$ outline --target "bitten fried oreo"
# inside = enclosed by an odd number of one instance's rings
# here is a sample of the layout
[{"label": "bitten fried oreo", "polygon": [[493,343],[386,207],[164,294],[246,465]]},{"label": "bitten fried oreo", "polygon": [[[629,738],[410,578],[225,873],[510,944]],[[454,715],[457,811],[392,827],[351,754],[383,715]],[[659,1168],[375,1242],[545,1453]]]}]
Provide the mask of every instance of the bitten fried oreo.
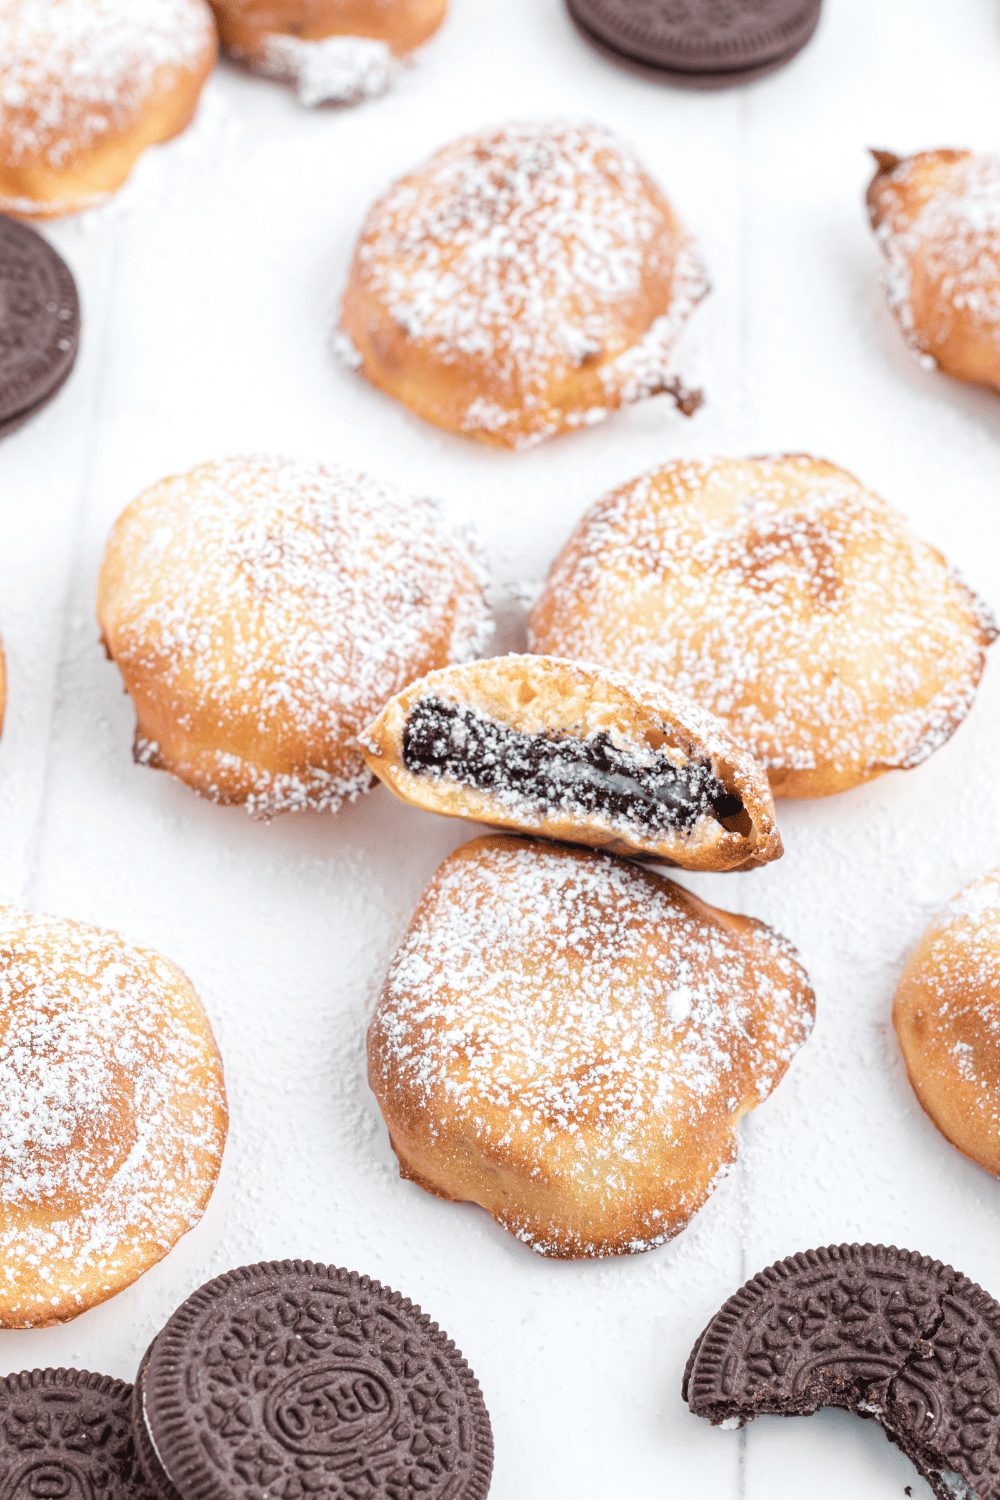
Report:
[{"label": "bitten fried oreo", "polygon": [[879,1423],[891,1441],[908,1455],[940,1500],[955,1500],[959,1494],[992,1500],[1000,1495],[1000,1306],[988,1293],[952,1268],[919,1253],[878,1245],[845,1244],[807,1251],[779,1261],[750,1280],[716,1314],[691,1351],[681,1392],[694,1414],[728,1426],[742,1426],[760,1414],[808,1415],[823,1407],[838,1407]]},{"label": "bitten fried oreo", "polygon": [[254,817],[307,808],[334,810],[375,783],[357,748],[356,735],[389,697],[429,670],[474,656],[489,640],[492,625],[475,556],[429,500],[410,499],[361,474],[306,461],[259,455],[205,464],[152,486],[123,512],[109,539],[98,583],[98,614],[107,651],[119,667],[138,717],[132,756],[137,762],[170,771],[198,793],[216,802],[244,805]]},{"label": "bitten fried oreo", "polygon": [[970,883],[934,917],[903,970],[894,1000],[893,1022],[912,1086],[922,1107],[940,1130],[959,1150],[995,1175],[1000,1176],[1000,868]]},{"label": "bitten fried oreo", "polygon": [[477,1380],[452,1340],[412,1302],[367,1276],[306,1261],[284,1260],[241,1267],[205,1284],[177,1309],[148,1350],[134,1391],[133,1416],[141,1462],[161,1500],[248,1500],[260,1494],[325,1500],[486,1500],[492,1472],[493,1442],[489,1418]]},{"label": "bitten fried oreo", "polygon": [[30,227],[0,215],[0,437],[16,430],[44,408],[68,378],[77,357],[80,332],[80,306],[74,279],[66,264],[51,245]]},{"label": "bitten fried oreo", "polygon": [[697,409],[701,394],[686,390],[671,366],[673,345],[690,312],[707,290],[706,276],[692,239],[659,188],[626,144],[597,124],[558,121],[513,123],[459,139],[392,186],[370,211],[355,250],[344,295],[336,347],[346,363],[426,421],[485,443],[522,449],[555,434],[590,426],[625,404],[669,392],[685,414]]},{"label": "bitten fried oreo", "polygon": [[809,41],[817,25],[821,7],[820,0],[756,0],[752,6],[733,0],[687,0],[681,7],[666,0],[567,0],[568,12],[585,38],[612,58],[640,66],[643,73],[680,87],[715,89],[735,86],[763,77],[788,63]]},{"label": "bitten fried oreo", "polygon": [[64,1322],[120,1291],[162,1258],[205,1211],[220,1169],[228,1119],[221,1063],[207,1017],[183,973],[150,949],[134,947],[113,932],[0,906],[0,1328],[27,1328]]},{"label": "bitten fried oreo", "polygon": [[0,1456],[5,1500],[154,1500],[139,1468],[132,1433],[132,1386],[119,1380],[78,1369],[50,1369],[25,1371],[0,1379]]},{"label": "bitten fried oreo", "polygon": [[915,767],[948,739],[971,708],[988,646],[998,635],[992,615],[934,549],[911,533],[902,516],[839,467],[804,455],[744,459],[675,460],[607,494],[585,514],[555,562],[529,623],[532,650],[620,669],[689,697],[714,714],[766,769],[775,796],[800,797],[837,793],[893,769]]},{"label": "bitten fried oreo", "polygon": [[1000,156],[944,148],[903,158],[884,151],[874,152],[878,168],[867,193],[869,216],[888,264],[884,277],[889,303],[909,346],[923,364],[966,382],[1000,388]]},{"label": "bitten fried oreo", "polygon": [[738,1119],[772,1092],[812,1028],[814,997],[793,946],[758,920],[714,909],[658,874],[594,851],[503,836],[476,839],[450,854],[433,879],[390,966],[368,1034],[368,1075],[404,1176],[438,1197],[478,1204],[539,1255],[571,1259],[637,1253],[661,1245],[683,1230],[736,1159]]},{"label": "bitten fried oreo", "polygon": [[510,655],[430,673],[393,698],[358,740],[369,767],[404,801],[435,812],[692,869],[747,869],[778,857],[782,849],[766,774],[713,717],[675,694],[605,670],[548,657]]}]

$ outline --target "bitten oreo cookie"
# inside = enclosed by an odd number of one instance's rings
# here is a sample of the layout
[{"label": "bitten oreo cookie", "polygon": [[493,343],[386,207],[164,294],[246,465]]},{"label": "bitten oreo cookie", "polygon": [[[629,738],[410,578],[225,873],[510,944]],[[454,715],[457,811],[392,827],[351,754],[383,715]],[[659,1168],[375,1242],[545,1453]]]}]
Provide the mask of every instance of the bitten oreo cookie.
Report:
[{"label": "bitten oreo cookie", "polygon": [[494,1450],[490,1422],[477,1381],[453,1342],[412,1302],[365,1276],[308,1262],[283,1261],[242,1267],[207,1283],[175,1312],[147,1352],[132,1407],[140,1460],[149,1483],[162,1500],[258,1500],[263,1495],[302,1500],[484,1500],[490,1486]]},{"label": "bitten oreo cookie", "polygon": [[4,1500],[152,1500],[138,1468],[131,1424],[132,1386],[115,1379],[84,1371],[60,1369],[34,1369],[0,1379],[0,1463]]},{"label": "bitten oreo cookie", "polygon": [[67,266],[50,244],[30,227],[0,215],[0,437],[13,431],[36,414],[53,398],[72,370],[78,350],[80,330],[80,309],[76,286]]},{"label": "bitten oreo cookie", "polygon": [[759,1273],[726,1302],[696,1342],[684,1374],[682,1395],[694,1413],[716,1423],[740,1427],[760,1414],[808,1415],[825,1406],[842,1408],[879,1423],[893,1443],[909,1456],[940,1500],[952,1500],[968,1486],[979,1500],[1000,1500],[1000,1305],[978,1286],[942,1262],[895,1247],[853,1244],[827,1247],[794,1255]]},{"label": "bitten oreo cookie", "polygon": [[711,89],[735,86],[766,75],[787,64],[810,39],[820,18],[821,0],[758,0],[751,6],[739,0],[567,0],[568,13],[586,39],[599,49],[653,77],[682,87]]}]

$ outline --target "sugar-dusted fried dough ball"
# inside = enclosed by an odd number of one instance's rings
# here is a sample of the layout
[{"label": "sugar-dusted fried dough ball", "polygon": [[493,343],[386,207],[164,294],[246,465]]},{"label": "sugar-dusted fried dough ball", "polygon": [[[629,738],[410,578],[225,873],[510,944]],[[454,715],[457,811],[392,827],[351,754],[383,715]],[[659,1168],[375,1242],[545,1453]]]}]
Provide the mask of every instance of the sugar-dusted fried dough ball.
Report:
[{"label": "sugar-dusted fried dough ball", "polygon": [[878,168],[868,190],[868,213],[888,262],[885,278],[890,304],[911,349],[925,362],[963,381],[1000,388],[1000,156],[944,149],[901,158],[885,152],[875,152]]},{"label": "sugar-dusted fried dough ball", "polygon": [[0,1328],[26,1328],[64,1322],[120,1291],[162,1258],[202,1216],[220,1171],[228,1120],[222,1066],[207,1017],[184,973],[152,950],[133,946],[115,933],[66,919],[37,915],[4,905],[0,912]]},{"label": "sugar-dusted fried dough ball", "polygon": [[217,55],[217,32],[206,0],[0,0],[0,213],[27,218],[61,216],[98,204],[122,185],[141,153],[149,146],[171,139],[188,126]]},{"label": "sugar-dusted fried dough ball", "polygon": [[907,963],[895,994],[893,1021],[911,1083],[919,1101],[936,1126],[958,1149],[994,1174],[1000,1177],[1000,868],[972,881],[935,916]]},{"label": "sugar-dusted fried dough ball", "polygon": [[432,672],[397,695],[358,739],[368,765],[403,801],[439,813],[691,869],[719,870],[751,868],[777,858],[783,852],[765,771],[729,736],[722,723],[684,698],[622,674],[548,657],[512,654]]},{"label": "sugar-dusted fried dough ball", "polygon": [[369,1080],[387,1124],[402,1175],[442,1198],[474,1201],[539,1254],[568,1259],[634,1253],[662,1244],[684,1229],[737,1156],[737,1120],[770,1094],[811,1029],[815,1001],[792,945],[758,921],[714,909],[656,873],[593,851],[505,836],[474,839],[451,854],[432,879],[390,968],[368,1034]]},{"label": "sugar-dusted fried dough ball", "polygon": [[382,91],[391,80],[396,63],[430,38],[444,19],[448,0],[211,0],[224,49],[263,73],[295,83],[301,102],[311,105],[327,102],[353,103]]},{"label": "sugar-dusted fried dough ball", "polygon": [[119,668],[136,709],[135,760],[169,771],[217,803],[243,803],[257,817],[306,808],[336,809],[374,784],[355,737],[389,697],[432,668],[467,659],[487,644],[491,629],[478,567],[466,543],[448,528],[431,501],[410,499],[363,475],[308,461],[260,456],[208,463],[152,486],[123,512],[109,539],[98,584],[98,615],[107,649]]},{"label": "sugar-dusted fried dough ball", "polygon": [[893,768],[914,767],[946,741],[969,710],[996,627],[988,611],[933,548],[912,534],[901,516],[842,469],[802,454],[775,458],[678,460],[649,472],[601,499],[586,513],[555,562],[529,624],[534,651],[617,667],[693,699],[714,714],[767,770],[775,796],[798,797],[840,792]]},{"label": "sugar-dusted fried dough ball", "polygon": [[371,381],[429,422],[489,444],[518,448],[597,422],[622,405],[669,390],[686,412],[701,398],[684,390],[672,369],[672,349],[680,328],[707,288],[703,267],[686,229],[630,148],[601,126],[564,122],[510,124],[459,139],[394,184],[371,209],[356,248],[342,304],[340,352]]}]

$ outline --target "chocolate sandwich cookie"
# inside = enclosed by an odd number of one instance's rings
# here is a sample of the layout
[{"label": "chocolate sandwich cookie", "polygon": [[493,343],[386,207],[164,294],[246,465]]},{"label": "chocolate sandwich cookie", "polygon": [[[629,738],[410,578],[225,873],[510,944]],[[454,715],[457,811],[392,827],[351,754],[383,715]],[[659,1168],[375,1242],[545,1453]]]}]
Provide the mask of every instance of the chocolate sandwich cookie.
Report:
[{"label": "chocolate sandwich cookie", "polygon": [[719,89],[743,84],[770,74],[789,62],[811,38],[819,19],[822,0],[759,0],[751,7],[736,0],[567,0],[568,13],[585,39],[610,58],[656,80],[691,89]]},{"label": "chocolate sandwich cookie", "polygon": [[60,1369],[26,1371],[0,1379],[0,1465],[5,1500],[152,1500],[137,1464],[131,1421],[132,1386],[116,1379],[84,1371]]},{"label": "chocolate sandwich cookie", "polygon": [[263,1494],[296,1500],[484,1500],[490,1486],[494,1449],[489,1419],[476,1378],[450,1338],[409,1300],[363,1275],[309,1262],[285,1260],[242,1267],[205,1284],[176,1311],[150,1347],[136,1383],[133,1418],[140,1463],[159,1500],[256,1500]]},{"label": "chocolate sandwich cookie", "polygon": [[798,1253],[759,1273],[725,1303],[696,1342],[685,1371],[681,1393],[693,1412],[717,1424],[740,1427],[760,1414],[808,1415],[823,1407],[839,1407],[880,1423],[890,1440],[908,1455],[940,1500],[968,1492],[979,1500],[1000,1500],[1000,1304],[955,1269],[915,1252],[877,1245],[844,1244]]},{"label": "chocolate sandwich cookie", "polygon": [[51,245],[30,227],[0,215],[0,437],[12,432],[36,415],[56,394],[70,374],[76,358],[80,332],[80,310],[77,290],[69,269]]}]

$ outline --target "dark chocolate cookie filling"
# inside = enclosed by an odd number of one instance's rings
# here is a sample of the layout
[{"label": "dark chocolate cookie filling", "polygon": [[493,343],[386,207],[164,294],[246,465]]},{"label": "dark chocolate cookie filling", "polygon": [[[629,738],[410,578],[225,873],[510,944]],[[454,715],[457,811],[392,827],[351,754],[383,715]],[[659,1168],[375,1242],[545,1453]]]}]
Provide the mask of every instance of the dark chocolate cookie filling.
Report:
[{"label": "dark chocolate cookie filling", "polygon": [[666,752],[659,752],[652,767],[641,767],[602,730],[581,739],[570,734],[527,734],[502,724],[461,703],[429,698],[420,700],[411,711],[403,735],[403,764],[410,773],[449,777],[482,790],[514,793],[542,806],[570,807],[585,813],[599,812],[626,818],[654,832],[692,828],[700,815],[709,815],[727,827],[741,830],[748,817],[738,796],[728,792],[704,761],[677,767]]}]

